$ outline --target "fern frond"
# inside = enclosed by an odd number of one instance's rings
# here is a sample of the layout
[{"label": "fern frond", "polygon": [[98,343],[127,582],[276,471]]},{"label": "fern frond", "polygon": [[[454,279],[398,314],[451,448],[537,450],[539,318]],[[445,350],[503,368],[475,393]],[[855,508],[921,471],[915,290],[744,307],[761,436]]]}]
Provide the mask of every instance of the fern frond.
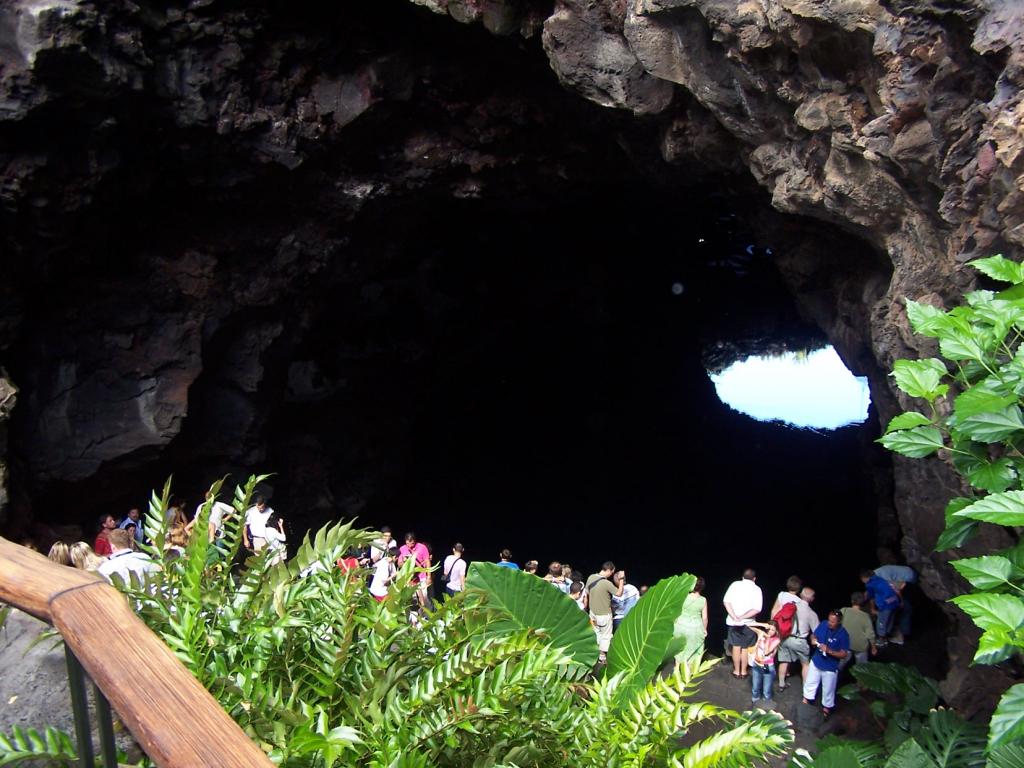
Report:
[{"label": "fern frond", "polygon": [[739,768],[769,758],[783,755],[794,741],[794,735],[789,723],[777,713],[758,710],[741,714],[724,729],[686,749],[680,750],[671,759],[670,765],[674,768]]},{"label": "fern frond", "polygon": [[15,725],[9,736],[0,733],[0,766],[14,765],[23,761],[36,760],[46,760],[55,761],[60,765],[77,765],[77,752],[72,738],[62,731],[48,727],[42,733],[32,728],[23,729]]}]

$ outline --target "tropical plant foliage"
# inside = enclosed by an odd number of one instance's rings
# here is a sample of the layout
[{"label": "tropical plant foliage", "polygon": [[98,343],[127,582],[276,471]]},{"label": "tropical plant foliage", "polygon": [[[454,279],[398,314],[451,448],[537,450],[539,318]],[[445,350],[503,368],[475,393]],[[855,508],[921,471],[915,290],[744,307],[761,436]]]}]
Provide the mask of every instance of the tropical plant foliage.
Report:
[{"label": "tropical plant foliage", "polygon": [[[306,538],[290,562],[271,565],[267,553],[251,558],[241,569],[231,569],[241,535],[241,516],[260,477],[252,477],[232,498],[237,515],[225,521],[225,538],[214,547],[203,534],[218,485],[200,514],[186,552],[143,583],[121,585],[142,616],[273,761],[284,766],[316,768],[349,765],[372,768],[532,766],[737,766],[784,754],[794,738],[787,722],[774,712],[739,713],[692,700],[697,681],[712,668],[711,662],[680,666],[671,674],[659,675],[675,615],[660,607],[660,601],[685,596],[693,577],[679,577],[654,587],[620,627],[614,659],[603,676],[594,676],[590,665],[597,654],[594,635],[577,604],[536,577],[474,563],[465,593],[416,618],[409,615],[415,604],[415,562],[406,561],[387,599],[378,603],[367,591],[362,573],[343,574],[333,563],[351,548],[365,546],[376,534],[344,524],[331,525]],[[154,496],[145,522],[153,557],[160,556],[169,486]],[[695,724],[711,722],[718,728],[704,739],[688,733]],[[639,609],[652,594],[655,598],[648,609]]]},{"label": "tropical plant foliage", "polygon": [[[1024,410],[1024,265],[996,256],[970,262],[992,280],[1013,284],[1004,291],[977,290],[965,295],[966,304],[947,311],[908,300],[907,315],[915,332],[938,340],[941,358],[896,361],[893,373],[896,385],[909,396],[923,402],[924,410],[903,413],[893,418],[879,442],[901,455],[919,459],[943,451],[972,487],[971,495],[953,499],[945,509],[946,526],[936,545],[937,550],[961,547],[983,523],[1016,528],[1024,525]],[[972,585],[972,592],[952,599],[983,631],[974,660],[975,664],[997,664],[1022,653],[1024,642],[1024,543],[1004,551],[952,561],[953,566]],[[1024,683],[1007,690],[990,723],[988,747],[992,749],[1024,738]]]}]

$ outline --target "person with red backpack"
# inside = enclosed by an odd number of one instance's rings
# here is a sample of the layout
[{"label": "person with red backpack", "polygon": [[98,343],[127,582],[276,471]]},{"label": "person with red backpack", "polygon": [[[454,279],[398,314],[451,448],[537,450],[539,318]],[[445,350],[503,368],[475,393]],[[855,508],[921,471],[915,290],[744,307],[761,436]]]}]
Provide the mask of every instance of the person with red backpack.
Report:
[{"label": "person with red backpack", "polygon": [[814,590],[804,586],[800,576],[793,575],[787,579],[785,592],[780,592],[772,608],[772,618],[779,626],[781,637],[785,626],[786,632],[777,654],[778,664],[778,682],[777,689],[781,692],[787,688],[786,678],[790,664],[799,660],[801,667],[801,678],[805,679],[811,657],[809,639],[811,633],[818,625],[819,619],[810,606],[816,596]]}]

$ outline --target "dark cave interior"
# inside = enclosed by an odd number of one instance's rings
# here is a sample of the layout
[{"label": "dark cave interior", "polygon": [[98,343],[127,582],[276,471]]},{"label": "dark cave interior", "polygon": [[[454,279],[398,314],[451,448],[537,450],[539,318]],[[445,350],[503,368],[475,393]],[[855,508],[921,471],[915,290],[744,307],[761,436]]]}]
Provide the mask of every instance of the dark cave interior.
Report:
[{"label": "dark cave interior", "polygon": [[[140,505],[173,472],[176,490],[194,505],[214,477],[273,471],[272,504],[288,519],[292,538],[333,518],[357,516],[364,525],[414,529],[442,555],[458,539],[471,559],[492,560],[507,545],[518,561],[561,559],[588,573],[610,557],[639,585],[685,569],[706,576],[712,604],[746,565],[757,568],[768,599],[794,571],[818,588],[820,609],[846,603],[860,567],[876,562],[876,516],[891,468],[877,446],[878,421],[823,433],[755,421],[721,404],[707,375],[708,364],[782,347],[813,348],[827,342],[823,332],[801,316],[773,260],[791,242],[764,234],[769,201],[747,181],[710,178],[699,171],[651,171],[629,134],[646,131],[562,91],[546,69],[536,41],[512,43],[403,7],[406,25],[389,20],[387,45],[370,33],[381,11],[364,8],[349,27],[320,33],[361,39],[359,51],[400,49],[407,94],[380,102],[297,170],[253,160],[218,136],[172,127],[158,102],[121,104],[114,126],[98,111],[78,114],[96,151],[118,152],[118,167],[93,191],[87,216],[64,204],[53,225],[19,219],[22,246],[48,255],[18,269],[22,327],[4,362],[25,396],[12,421],[11,456],[16,515],[5,523],[8,533],[24,533],[30,520],[91,526],[96,514]],[[61,390],[62,364],[93,369],[92,387],[117,390],[106,349],[141,335],[164,336],[169,360],[190,343],[200,347],[201,373],[187,384],[187,416],[167,446],[134,448],[73,480],[40,470],[37,455],[45,400]],[[487,157],[469,180],[435,165],[431,153],[464,134],[491,135]],[[338,178],[360,173],[384,180],[403,174],[406,188],[337,214]],[[309,8],[291,19],[308,35],[325,21]],[[193,277],[219,286],[214,290],[184,288]],[[75,123],[45,141],[66,143]],[[183,341],[188,323],[200,341]]]}]

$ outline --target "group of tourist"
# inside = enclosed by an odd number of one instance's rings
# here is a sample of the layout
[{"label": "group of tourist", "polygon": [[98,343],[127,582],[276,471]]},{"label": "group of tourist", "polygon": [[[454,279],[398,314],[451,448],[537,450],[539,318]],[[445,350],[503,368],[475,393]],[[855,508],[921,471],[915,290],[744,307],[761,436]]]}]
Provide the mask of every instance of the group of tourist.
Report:
[{"label": "group of tourist", "polygon": [[[916,581],[916,573],[908,566],[885,565],[860,573],[863,589],[851,593],[849,607],[830,610],[824,623],[811,607],[816,593],[797,576],[791,576],[773,604],[768,622],[756,620],[763,609],[763,596],[753,569],[746,569],[742,578],[730,584],[723,598],[733,674],[738,679],[751,678],[752,704],[772,707],[773,685],[777,675],[779,692],[786,690],[790,665],[799,662],[804,704],[816,701],[820,687],[823,716],[827,719],[833,711],[839,672],[853,660],[862,663],[890,642],[902,645],[911,628],[911,604],[904,594],[907,585]],[[899,630],[894,631],[898,618]]]},{"label": "group of tourist", "polygon": [[[905,586],[916,581],[916,573],[907,566],[888,564],[860,573],[863,588],[851,594],[849,607],[831,610],[822,622],[812,607],[816,592],[797,576],[791,576],[772,604],[769,620],[759,621],[765,602],[753,568],[727,588],[722,601],[726,613],[727,649],[735,679],[750,679],[753,705],[771,707],[775,691],[786,691],[791,665],[799,663],[804,703],[815,702],[820,688],[823,715],[829,717],[834,707],[838,673],[853,660],[865,662],[889,642],[901,644],[910,631],[911,604],[904,596]],[[466,589],[467,565],[464,545],[456,542],[439,567],[434,565],[432,550],[412,532],[406,533],[400,546],[386,526],[364,552],[352,551],[335,563],[343,572],[366,572],[369,592],[377,602],[388,598],[401,565],[412,558],[416,567],[415,611],[428,609],[438,597],[452,597]],[[605,662],[613,633],[647,590],[628,583],[625,572],[609,560],[587,578],[568,564],[554,560],[542,575],[537,560],[528,560],[522,569],[569,596],[588,615],[598,643],[600,664]],[[94,544],[55,542],[48,557],[62,564],[93,571],[109,579],[115,574],[123,579],[140,578],[161,566],[137,548],[145,538],[139,510],[132,508],[119,522],[111,515],[102,515]],[[674,634],[682,644],[674,657],[679,664],[702,658],[708,627],[708,606],[703,578],[697,578],[676,619]],[[259,494],[245,514],[241,541],[248,552],[272,551],[271,564],[286,557],[285,523]],[[180,502],[172,502],[167,510],[164,548],[169,556],[179,555],[188,543],[203,505],[190,520]],[[221,551],[225,521],[236,513],[231,506],[206,497],[211,506],[206,532],[214,554]],[[519,570],[508,548],[498,552],[497,566]],[[434,578],[443,585],[443,593],[435,595]],[[323,566],[314,563],[306,572]]]}]

